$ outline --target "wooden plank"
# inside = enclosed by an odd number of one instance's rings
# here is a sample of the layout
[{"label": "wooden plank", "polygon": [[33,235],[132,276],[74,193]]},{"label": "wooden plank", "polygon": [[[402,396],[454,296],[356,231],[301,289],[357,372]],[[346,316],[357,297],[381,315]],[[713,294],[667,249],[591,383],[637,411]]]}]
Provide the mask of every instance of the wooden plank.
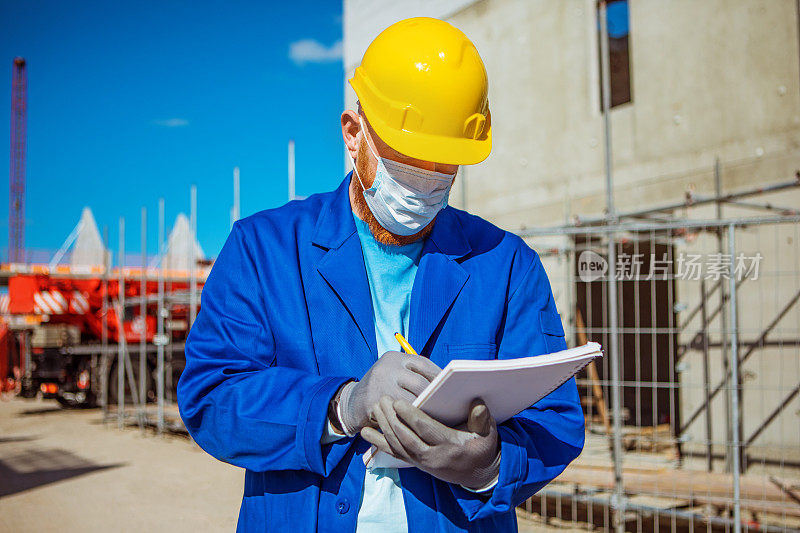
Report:
[{"label": "wooden plank", "polygon": [[[592,391],[594,399],[594,404],[602,420],[607,435],[612,433],[611,426],[606,404],[603,393],[602,387],[600,384],[599,375],[594,360],[592,360],[587,367],[587,372],[592,384]],[[583,345],[588,342],[585,330],[585,325],[580,310],[576,310],[576,327],[579,345]]]},{"label": "wooden plank", "polygon": [[[732,501],[733,495],[732,475],[699,471],[660,469],[643,469],[625,468],[623,472],[624,486],[627,492],[638,494],[646,494],[685,498],[714,498],[718,502],[720,498]],[[612,467],[571,464],[556,480],[557,482],[570,483],[588,487],[610,489],[614,488],[614,473]],[[758,479],[745,475],[740,479],[740,491],[742,500],[778,502],[788,508],[800,510],[800,505],[793,501],[782,491],[766,479]]]}]

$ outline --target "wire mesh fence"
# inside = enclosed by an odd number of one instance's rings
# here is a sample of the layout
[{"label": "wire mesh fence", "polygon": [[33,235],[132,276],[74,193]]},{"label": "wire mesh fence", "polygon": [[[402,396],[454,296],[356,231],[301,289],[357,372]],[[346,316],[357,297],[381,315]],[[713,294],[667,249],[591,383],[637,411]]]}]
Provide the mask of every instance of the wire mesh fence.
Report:
[{"label": "wire mesh fence", "polygon": [[605,346],[605,357],[579,375],[578,384],[587,424],[586,445],[582,456],[555,481],[523,505],[525,511],[550,524],[582,529],[615,529],[622,531],[800,531],[800,279],[800,226],[798,216],[698,221],[679,220],[584,227],[576,226],[525,232],[525,236],[543,258],[571,346],[593,340]]}]

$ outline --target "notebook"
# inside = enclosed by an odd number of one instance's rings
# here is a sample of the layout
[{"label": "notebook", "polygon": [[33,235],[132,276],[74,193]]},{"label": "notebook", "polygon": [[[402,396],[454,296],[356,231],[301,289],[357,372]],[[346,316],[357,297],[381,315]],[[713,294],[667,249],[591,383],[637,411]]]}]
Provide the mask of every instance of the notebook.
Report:
[{"label": "notebook", "polygon": [[[598,343],[590,342],[585,345],[553,353],[525,358],[486,360],[451,360],[412,404],[449,427],[466,422],[465,416],[474,398],[482,398],[498,424],[502,423],[535,403],[557,388],[595,359],[602,356],[602,348]],[[365,454],[363,459],[368,468],[404,468],[412,465],[379,451],[373,446]]]}]

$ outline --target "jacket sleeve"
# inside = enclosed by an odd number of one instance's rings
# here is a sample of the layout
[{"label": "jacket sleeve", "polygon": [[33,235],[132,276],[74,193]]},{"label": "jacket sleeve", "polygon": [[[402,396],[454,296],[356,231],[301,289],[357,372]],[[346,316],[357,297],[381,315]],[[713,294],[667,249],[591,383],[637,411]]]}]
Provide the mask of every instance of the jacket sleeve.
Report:
[{"label": "jacket sleeve", "polygon": [[[476,494],[456,485],[449,485],[469,521],[484,518],[495,513],[512,510],[554,479],[580,454],[584,443],[584,421],[574,377],[535,404],[498,427],[501,450],[501,462],[498,483],[490,494]],[[563,327],[553,299],[550,284],[538,255],[532,252],[532,261],[508,300],[505,319],[500,331],[498,358],[510,358],[544,354],[566,349]]]},{"label": "jacket sleeve", "polygon": [[276,366],[276,347],[268,319],[269,302],[265,302],[252,252],[248,248],[245,233],[237,221],[219,255],[203,288],[201,309],[187,339],[185,351],[186,365],[177,387],[179,411],[187,429],[199,446],[219,460],[255,471],[282,470],[305,470],[326,476],[333,468],[348,442],[319,445],[326,419],[328,403],[346,377],[326,377],[288,367]]}]

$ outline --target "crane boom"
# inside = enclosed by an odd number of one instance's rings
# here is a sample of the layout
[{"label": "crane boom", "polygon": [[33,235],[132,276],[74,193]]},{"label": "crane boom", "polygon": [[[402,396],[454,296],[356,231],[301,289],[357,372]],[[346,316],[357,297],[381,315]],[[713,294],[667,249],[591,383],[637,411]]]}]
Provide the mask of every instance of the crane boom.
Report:
[{"label": "crane boom", "polygon": [[25,226],[24,211],[26,136],[27,88],[26,63],[22,57],[16,57],[13,63],[12,89],[11,130],[10,179],[9,234],[8,257],[9,262],[25,262],[24,239],[24,230]]}]

